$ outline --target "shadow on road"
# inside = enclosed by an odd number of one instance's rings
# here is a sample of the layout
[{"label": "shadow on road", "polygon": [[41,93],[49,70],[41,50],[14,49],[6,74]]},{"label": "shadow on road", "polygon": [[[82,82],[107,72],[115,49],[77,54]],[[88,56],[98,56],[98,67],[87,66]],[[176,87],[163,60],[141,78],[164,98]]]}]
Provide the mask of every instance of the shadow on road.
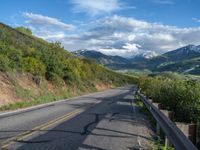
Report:
[{"label": "shadow on road", "polygon": [[[28,140],[20,140],[14,141],[18,144],[24,143],[18,150],[57,150],[55,149],[62,150],[89,149],[102,150],[105,149],[101,147],[97,147],[93,144],[84,143],[88,135],[92,135],[95,139],[95,137],[99,137],[106,138],[104,137],[117,138],[126,138],[131,137],[135,138],[139,136],[138,135],[132,133],[116,130],[110,126],[100,127],[97,126],[102,119],[107,120],[108,123],[118,121],[124,122],[132,124],[138,124],[139,121],[141,126],[146,124],[141,118],[135,117],[132,105],[132,98],[126,96],[132,94],[133,89],[129,89],[126,93],[112,97],[107,97],[105,98],[101,97],[95,98],[97,97],[84,97],[84,99],[95,99],[101,101],[100,103],[94,105],[94,103],[70,104],[75,108],[83,108],[86,110],[75,117],[68,120],[58,125],[52,129],[48,130],[39,130],[39,135]],[[139,135],[142,139],[143,138],[150,140],[151,139],[142,135]],[[20,132],[19,131],[12,131],[2,131],[5,132]],[[126,148],[129,149],[134,149],[134,147]],[[99,132],[93,132],[94,130]],[[139,149],[137,147],[135,149]]]}]

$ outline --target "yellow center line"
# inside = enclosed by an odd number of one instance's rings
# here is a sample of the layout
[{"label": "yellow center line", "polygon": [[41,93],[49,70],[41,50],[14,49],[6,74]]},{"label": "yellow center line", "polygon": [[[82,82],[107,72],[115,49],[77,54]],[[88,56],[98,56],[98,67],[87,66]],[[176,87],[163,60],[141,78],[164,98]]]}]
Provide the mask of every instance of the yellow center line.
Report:
[{"label": "yellow center line", "polygon": [[59,123],[60,122],[61,122],[71,117],[72,116],[77,114],[81,112],[81,110],[80,109],[76,109],[76,110],[66,114],[60,117],[50,121],[46,123],[42,124],[38,126],[37,126],[30,131],[27,131],[17,135],[16,136],[9,139],[3,144],[2,148],[6,148],[10,146],[11,144],[16,143],[13,141],[21,140],[31,136],[32,135],[40,131],[37,130],[43,130],[49,127]]}]

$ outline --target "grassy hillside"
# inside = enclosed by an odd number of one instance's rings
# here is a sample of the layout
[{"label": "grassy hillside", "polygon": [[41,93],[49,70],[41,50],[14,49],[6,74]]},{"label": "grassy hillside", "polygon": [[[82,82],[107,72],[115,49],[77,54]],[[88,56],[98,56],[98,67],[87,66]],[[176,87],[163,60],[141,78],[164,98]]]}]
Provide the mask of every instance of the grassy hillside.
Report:
[{"label": "grassy hillside", "polygon": [[[100,89],[113,86],[120,86],[129,83],[135,82],[134,78],[114,72],[97,64],[93,61],[76,57],[72,54],[64,49],[59,42],[53,43],[49,43],[31,35],[31,31],[27,29],[21,28],[14,29],[4,24],[0,23],[0,79],[1,88],[6,89],[4,92],[0,92],[0,97],[6,97],[0,100],[1,105],[16,101],[18,104],[4,106],[1,109],[6,109],[18,107],[25,107],[27,106],[54,100],[80,94],[85,92],[96,91]],[[8,102],[6,98],[9,95],[13,95]]]}]

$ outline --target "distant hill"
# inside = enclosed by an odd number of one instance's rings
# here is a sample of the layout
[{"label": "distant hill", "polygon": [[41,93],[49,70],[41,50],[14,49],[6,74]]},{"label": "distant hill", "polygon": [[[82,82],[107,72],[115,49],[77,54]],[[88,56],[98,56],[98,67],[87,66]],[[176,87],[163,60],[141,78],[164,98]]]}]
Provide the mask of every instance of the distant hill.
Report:
[{"label": "distant hill", "polygon": [[198,57],[200,57],[200,46],[191,45],[187,45],[187,46],[173,50],[158,56],[159,57],[155,57],[149,60],[149,62],[151,62],[156,65],[161,64],[159,63],[172,62],[179,62],[191,59]]},{"label": "distant hill", "polygon": [[167,61],[176,61],[174,62],[183,61],[188,59],[197,58],[195,57],[200,57],[200,46],[191,45],[187,45],[187,46],[171,51],[164,54],[162,55],[165,56],[167,59]]},{"label": "distant hill", "polygon": [[106,55],[100,52],[92,50],[78,50],[73,52],[75,55],[87,58],[96,60],[97,62],[105,65],[112,64],[126,64],[131,62],[127,59],[119,56],[114,56]]},{"label": "distant hill", "polygon": [[200,64],[199,60],[200,56],[200,46],[191,45],[187,45],[187,46],[165,53],[156,57],[145,62],[145,68],[147,68],[154,71],[160,71],[158,72],[167,71],[174,71],[184,73],[192,73],[197,72],[194,70],[198,70]]},{"label": "distant hill", "polygon": [[77,56],[79,56],[87,58],[94,59],[98,62],[112,69],[118,70],[133,69],[142,70],[147,69],[156,72],[170,71],[183,73],[196,74],[200,74],[200,46],[190,45],[189,45],[170,51],[161,55],[156,56],[158,55],[156,53],[148,52],[145,56],[145,54],[138,55],[134,57],[129,59],[118,56],[109,56],[101,53],[101,52],[85,50],[81,50],[74,52]]},{"label": "distant hill", "polygon": [[131,60],[131,64],[128,66],[132,68],[130,69],[135,69],[142,70],[147,69],[154,72],[159,72],[170,71],[182,73],[193,74],[200,74],[200,46],[191,45],[187,45],[187,46],[182,47],[175,50],[170,51],[161,55],[148,59],[144,57],[135,57],[135,58]]}]

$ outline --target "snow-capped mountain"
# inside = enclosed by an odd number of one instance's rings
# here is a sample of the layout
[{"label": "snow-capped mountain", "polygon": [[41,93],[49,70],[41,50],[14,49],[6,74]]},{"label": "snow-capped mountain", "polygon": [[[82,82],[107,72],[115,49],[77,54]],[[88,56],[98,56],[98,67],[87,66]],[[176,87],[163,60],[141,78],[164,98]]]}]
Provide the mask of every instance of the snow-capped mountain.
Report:
[{"label": "snow-capped mountain", "polygon": [[118,56],[112,56],[106,55],[98,51],[86,50],[81,50],[74,52],[75,55],[83,57],[95,59],[98,62],[104,65],[113,69],[148,69],[152,71],[160,72],[165,71],[172,71],[186,73],[196,74],[200,74],[200,45],[198,46],[193,45],[189,45],[170,51],[159,56],[156,52],[152,51],[147,51],[138,55],[134,56],[131,58],[125,58]]}]

